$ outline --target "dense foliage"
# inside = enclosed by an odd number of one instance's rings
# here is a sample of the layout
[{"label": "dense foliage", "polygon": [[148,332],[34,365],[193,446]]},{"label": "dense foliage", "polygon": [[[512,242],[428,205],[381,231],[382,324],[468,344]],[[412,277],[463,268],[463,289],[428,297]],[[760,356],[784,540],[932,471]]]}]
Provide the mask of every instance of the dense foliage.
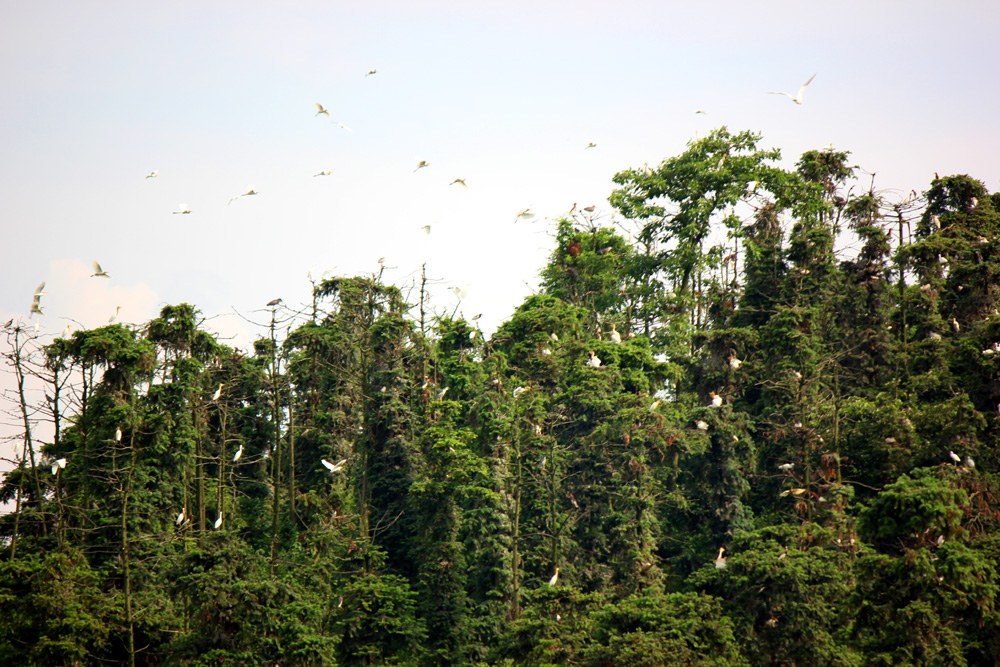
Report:
[{"label": "dense foliage", "polygon": [[[1000,487],[996,473],[1000,464],[1000,198],[966,175],[936,178],[925,192],[894,201],[879,191],[854,192],[847,152],[809,151],[790,172],[753,134],[719,130],[657,166],[619,172],[611,202],[623,219],[618,229],[579,215],[561,220],[540,293],[531,297],[489,338],[471,321],[442,315],[427,324],[397,288],[374,277],[334,277],[315,283],[304,317],[278,304],[252,354],[228,347],[203,330],[194,306],[168,306],[149,324],[78,331],[41,349],[21,324],[8,325],[6,361],[20,391],[8,410],[24,419],[19,465],[5,476],[0,497],[13,510],[0,518],[0,663],[23,665],[636,665],[995,665],[1000,655]],[[45,404],[30,405],[23,387],[33,381],[45,384]],[[55,427],[52,442],[37,439],[42,420]]]}]

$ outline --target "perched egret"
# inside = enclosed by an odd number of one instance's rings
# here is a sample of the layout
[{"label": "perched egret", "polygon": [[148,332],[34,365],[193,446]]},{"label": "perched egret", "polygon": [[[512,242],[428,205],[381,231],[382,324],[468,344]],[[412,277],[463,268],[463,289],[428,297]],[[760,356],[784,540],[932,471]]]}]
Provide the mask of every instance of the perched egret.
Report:
[{"label": "perched egret", "polygon": [[722,397],[714,392],[710,392],[711,400],[711,407],[717,408],[722,406],[723,402]]},{"label": "perched egret", "polygon": [[220,511],[217,519],[214,523],[214,527],[217,531],[222,525],[223,521],[223,516],[221,510]]},{"label": "perched egret", "polygon": [[68,339],[71,334],[71,328],[69,324],[67,324],[61,335],[61,338],[66,339]]},{"label": "perched egret", "polygon": [[184,203],[180,203],[178,206],[178,210],[171,213],[176,214],[181,214],[186,215],[191,213],[191,209]]},{"label": "perched egret", "polygon": [[621,336],[616,330],[615,324],[612,324],[611,331],[609,337],[612,342],[616,344],[621,344]]},{"label": "perched egret", "polygon": [[973,208],[977,207],[978,203],[978,198],[974,197],[971,197],[970,202],[970,207]]},{"label": "perched egret", "polygon": [[803,376],[802,375],[799,371],[793,371],[793,376],[794,376],[796,380],[801,380]]},{"label": "perched egret", "polygon": [[243,454],[244,448],[243,444],[241,443],[239,448],[235,455],[234,454],[233,461],[234,463],[239,461]]},{"label": "perched egret", "polygon": [[696,419],[695,424],[698,430],[705,431],[709,430],[709,424],[701,420],[697,420]]},{"label": "perched egret", "polygon": [[715,561],[715,569],[725,569],[727,562],[727,558],[723,556],[725,549],[724,547],[720,547],[718,555]]},{"label": "perched egret", "polygon": [[431,226],[432,225],[428,224],[421,227],[420,228],[425,234],[429,235],[431,231]]},{"label": "perched egret", "polygon": [[539,461],[539,468],[544,470],[545,465],[547,461],[547,455],[543,455],[541,459]]},{"label": "perched egret", "polygon": [[318,101],[315,105],[317,109],[316,116],[321,115],[326,115],[329,119],[329,113]]},{"label": "perched egret", "polygon": [[941,227],[941,225],[940,218],[936,215],[931,215],[931,221],[937,231],[940,231]]},{"label": "perched egret", "polygon": [[953,452],[954,451],[949,450],[949,455],[953,462],[957,465],[961,462],[961,460],[960,456]]},{"label": "perched egret", "polygon": [[549,337],[551,341],[558,342],[559,340],[559,336],[555,333],[551,333]]},{"label": "perched egret", "polygon": [[342,608],[344,599],[342,595],[339,595],[338,598],[337,607],[338,609]]},{"label": "perched egret", "polygon": [[114,436],[114,438],[116,442],[120,442],[122,439],[122,432],[120,428],[121,427],[117,427]]},{"label": "perched egret", "polygon": [[602,362],[600,358],[597,357],[594,351],[589,351],[590,358],[587,360],[586,365],[593,368],[599,368]]},{"label": "perched egret", "polygon": [[551,354],[551,349],[547,347],[541,350],[542,357],[543,356],[550,356]]},{"label": "perched egret", "polygon": [[814,74],[801,86],[798,92],[795,96],[785,92],[776,92],[770,91],[766,94],[777,94],[787,96],[794,102],[799,105],[803,104],[804,92],[811,81],[815,78],[816,74]]},{"label": "perched egret", "polygon": [[415,172],[421,169],[429,166],[429,162],[425,160],[420,160],[417,165],[413,172]]},{"label": "perched egret", "polygon": [[927,337],[930,340],[938,341],[942,340],[942,336],[939,333],[935,332],[930,332]]},{"label": "perched egret", "polygon": [[971,456],[966,456],[965,461],[965,465],[970,469],[974,469],[975,467],[975,463]]},{"label": "perched egret", "polygon": [[103,277],[110,278],[106,271],[104,271],[99,263],[95,259],[92,263],[94,273],[89,277]]},{"label": "perched egret", "polygon": [[146,179],[155,178],[157,178],[159,174],[157,170],[152,170],[149,174],[145,176]]},{"label": "perched egret", "polygon": [[442,389],[436,394],[435,399],[439,401],[442,400],[449,389],[447,386]]},{"label": "perched egret", "polygon": [[559,572],[559,567],[556,567],[554,573],[548,582],[549,586],[555,586],[558,580]]},{"label": "perched egret", "polygon": [[568,496],[569,499],[574,508],[579,509],[579,505],[573,493],[569,493]]},{"label": "perched egret", "polygon": [[178,515],[175,521],[175,525],[179,526],[180,525],[182,524],[186,516],[186,510],[182,510]]},{"label": "perched egret", "polygon": [[459,184],[462,188],[467,189],[468,189],[468,187],[464,179],[462,178],[456,178],[456,179],[452,181],[449,185]]},{"label": "perched egret", "polygon": [[241,194],[235,196],[230,199],[227,205],[233,203],[231,202],[242,197],[258,195],[260,192],[256,191],[253,185],[247,185],[247,191]]},{"label": "perched egret", "polygon": [[220,383],[218,388],[217,389],[214,393],[211,399],[213,401],[217,401],[221,395],[221,392],[224,385],[224,383]]},{"label": "perched egret", "polygon": [[954,316],[951,321],[952,326],[953,330],[956,334],[960,332],[960,325],[956,318]]},{"label": "perched egret", "polygon": [[786,463],[778,465],[778,469],[786,473],[791,472],[794,466],[794,463]]},{"label": "perched egret", "polygon": [[519,386],[513,390],[513,398],[517,398],[530,389],[527,387]]},{"label": "perched egret", "polygon": [[730,367],[734,370],[738,370],[741,366],[743,362],[736,357],[731,355],[728,362]]},{"label": "perched egret", "polygon": [[117,306],[114,314],[109,318],[108,323],[109,325],[113,325],[117,322],[120,311],[121,306]]},{"label": "perched egret", "polygon": [[655,411],[661,403],[661,400],[657,399],[651,404],[649,408],[649,412],[651,413],[655,412]]},{"label": "perched egret", "polygon": [[64,469],[67,462],[67,458],[59,458],[53,462],[51,468],[53,476],[60,470]]}]

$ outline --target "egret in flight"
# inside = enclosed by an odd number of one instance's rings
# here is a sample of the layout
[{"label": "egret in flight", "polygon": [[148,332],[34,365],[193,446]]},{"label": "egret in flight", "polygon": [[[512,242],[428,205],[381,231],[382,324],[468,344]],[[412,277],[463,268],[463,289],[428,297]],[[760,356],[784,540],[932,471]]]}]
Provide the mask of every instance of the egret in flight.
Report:
[{"label": "egret in flight", "polygon": [[330,473],[335,473],[341,471],[348,460],[345,458],[334,464],[325,459],[321,459],[321,463],[324,467],[328,469]]},{"label": "egret in flight", "polygon": [[468,187],[465,181],[465,179],[461,178],[456,178],[456,179],[452,181],[449,185],[459,184],[462,188],[467,189],[468,189]]},{"label": "egret in flight", "polygon": [[315,105],[317,109],[316,116],[321,115],[326,115],[329,119],[329,113],[318,101]]},{"label": "egret in flight", "polygon": [[175,214],[191,214],[191,209],[185,204],[181,202],[178,206],[178,210],[171,213]]},{"label": "egret in flight", "polygon": [[373,68],[366,73],[365,77],[367,77],[373,75],[377,73],[377,69]]},{"label": "egret in flight", "polygon": [[776,92],[770,91],[766,94],[777,94],[787,96],[794,102],[799,105],[803,104],[804,91],[811,81],[815,78],[816,74],[814,73],[800,88],[796,96],[792,96],[791,94],[783,92]]},{"label": "egret in flight", "polygon": [[253,196],[259,194],[258,191],[255,190],[253,185],[247,185],[247,191],[241,194],[235,196],[231,198],[227,204],[231,204],[231,202],[242,197],[249,196]]},{"label": "egret in flight", "polygon": [[99,263],[95,259],[92,263],[94,273],[89,277],[103,277],[110,278],[106,271],[104,271]]},{"label": "egret in flight", "polygon": [[515,223],[519,220],[526,220],[534,218],[535,214],[529,208],[525,208],[518,212],[515,218]]},{"label": "egret in flight", "polygon": [[159,174],[157,170],[152,170],[149,174],[145,176],[146,179],[155,178],[157,178]]},{"label": "egret in flight", "polygon": [[312,175],[315,177],[332,175],[333,172],[330,170],[324,170]]},{"label": "egret in flight", "polygon": [[417,165],[418,166],[414,169],[414,173],[415,172],[421,169],[429,166],[429,162],[425,160],[420,160]]},{"label": "egret in flight", "polygon": [[67,458],[59,458],[52,463],[51,469],[53,475],[57,474],[59,470],[61,470],[65,468],[67,462]]}]

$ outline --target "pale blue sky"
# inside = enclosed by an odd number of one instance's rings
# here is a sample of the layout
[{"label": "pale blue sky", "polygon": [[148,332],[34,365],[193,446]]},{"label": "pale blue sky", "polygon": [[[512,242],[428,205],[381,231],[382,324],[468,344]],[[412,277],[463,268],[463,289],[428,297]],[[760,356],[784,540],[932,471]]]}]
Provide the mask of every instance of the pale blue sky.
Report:
[{"label": "pale blue sky", "polygon": [[[610,214],[606,200],[615,171],[678,154],[690,138],[720,125],[763,132],[763,145],[780,147],[789,167],[803,151],[832,143],[876,176],[877,189],[926,189],[934,173],[969,173],[994,190],[1000,181],[997,69],[1000,10],[992,3],[888,2],[547,2],[459,3],[455,2],[273,3],[245,2],[62,2],[4,3],[0,16],[0,192],[6,260],[0,267],[0,319],[27,314],[34,286],[48,280],[41,331],[58,335],[70,316],[88,326],[102,326],[118,304],[126,321],[145,322],[165,303],[192,302],[209,315],[252,311],[277,295],[294,304],[308,299],[306,272],[311,266],[348,274],[373,272],[379,257],[387,257],[388,280],[405,284],[424,261],[437,284],[434,304],[440,311],[455,304],[447,286],[468,286],[465,314],[482,313],[486,330],[505,320],[533,286],[551,248],[548,222],[577,203]],[[815,72],[802,107],[764,91],[794,91]],[[316,101],[355,131],[350,134],[314,114]],[[227,315],[212,322],[223,333],[246,332],[237,319]],[[92,259],[100,261],[113,280],[87,279]],[[512,224],[516,213],[527,206],[538,214],[537,222]],[[252,183],[261,194],[226,203]],[[458,176],[467,179],[469,190],[447,185]],[[192,215],[172,215],[181,202],[191,207]],[[421,158],[431,167],[412,172]]]}]

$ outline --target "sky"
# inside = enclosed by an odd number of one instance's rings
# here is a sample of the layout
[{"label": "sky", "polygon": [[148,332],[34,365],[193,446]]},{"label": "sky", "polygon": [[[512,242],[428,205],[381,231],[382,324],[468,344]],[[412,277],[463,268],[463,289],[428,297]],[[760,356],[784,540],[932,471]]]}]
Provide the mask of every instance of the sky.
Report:
[{"label": "sky", "polygon": [[[61,2],[2,3],[0,14],[0,214],[4,260],[0,265],[0,320],[27,319],[35,286],[47,282],[39,325],[43,342],[71,328],[103,326],[120,305],[120,321],[142,325],[168,304],[191,302],[206,316],[206,326],[241,348],[263,332],[264,304],[278,296],[293,307],[309,300],[308,275],[371,275],[384,257],[385,281],[407,288],[426,264],[433,312],[483,313],[482,329],[491,332],[538,286],[538,274],[553,249],[554,220],[572,208],[594,205],[599,222],[613,217],[607,201],[615,172],[679,155],[688,141],[719,126],[762,133],[761,147],[778,147],[789,169],[803,152],[833,144],[862,169],[863,184],[893,196],[926,189],[935,174],[970,174],[993,192],[1000,184],[1000,86],[995,85],[999,52],[1000,4],[978,2],[573,1],[432,2]],[[768,91],[794,92],[815,72],[801,106]],[[92,279],[94,259],[112,276]],[[537,214],[533,221],[514,221],[525,207]],[[229,201],[252,185],[259,194]]]}]

